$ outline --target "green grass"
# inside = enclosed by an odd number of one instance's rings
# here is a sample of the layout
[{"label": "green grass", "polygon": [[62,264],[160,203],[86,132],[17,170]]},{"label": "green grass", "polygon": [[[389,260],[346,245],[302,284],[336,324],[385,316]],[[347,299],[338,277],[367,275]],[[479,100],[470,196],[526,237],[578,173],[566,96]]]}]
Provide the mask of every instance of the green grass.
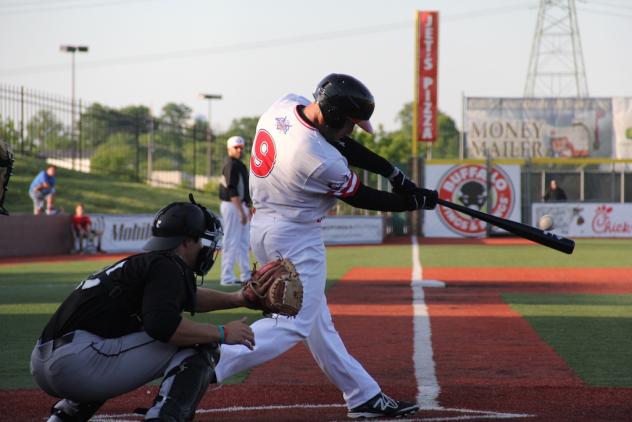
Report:
[{"label": "green grass", "polygon": [[[51,315],[60,303],[76,286],[82,280],[95,271],[113,262],[105,261],[74,261],[70,260],[65,262],[0,265],[0,287],[2,291],[0,298],[0,338],[5,339],[0,350],[0,389],[21,388],[37,388],[29,373],[29,361],[32,348]],[[353,266],[379,266],[383,253],[378,247],[370,248],[336,248],[327,252],[331,271],[329,275],[328,285],[332,284]],[[261,316],[258,312],[242,308],[195,315],[194,320],[217,324],[222,324],[246,316],[250,324]],[[205,278],[204,286],[223,291],[232,291],[237,287],[224,287],[219,284],[220,263],[218,261]],[[393,266],[409,266],[410,258],[410,247],[392,247],[402,257],[393,259]],[[248,375],[244,372],[229,379],[227,383],[240,382]]]},{"label": "green grass", "polygon": [[[503,297],[532,324],[545,341],[557,350],[574,370],[590,384],[601,386],[632,386],[631,344],[632,296],[589,295],[537,295],[507,294]],[[0,266],[0,337],[4,339],[0,352],[0,389],[35,387],[28,371],[30,353],[34,344],[51,313],[79,282],[96,270],[111,263],[107,261],[71,261],[65,262],[16,264]],[[534,266],[549,267],[596,267],[600,266],[625,267],[630,265],[627,255],[632,242],[621,240],[588,240],[579,242],[575,253],[569,256],[537,246],[504,246],[424,245],[421,238],[420,253],[424,267],[482,267],[487,266],[510,267]],[[327,249],[328,269],[328,287],[353,267],[411,267],[411,247],[407,245],[380,245],[369,247],[344,247]],[[259,317],[257,312],[242,309],[195,315],[194,319],[219,324],[247,315],[249,323]],[[204,286],[226,291],[236,288],[219,286],[220,266],[218,262],[206,278]],[[247,374],[242,373],[230,381],[239,383]]]},{"label": "green grass", "polygon": [[544,341],[554,348],[566,362],[587,384],[598,387],[632,387],[632,325],[632,295],[590,295],[568,294],[535,295],[531,294],[502,294],[503,299],[525,318],[538,333]]},{"label": "green grass", "polygon": [[626,267],[632,265],[630,258],[630,250],[632,250],[632,239],[584,239],[576,240],[576,248],[571,256],[540,245],[424,245],[424,239],[420,238],[420,253],[422,265],[427,268],[432,267],[564,267],[568,268],[585,267]]},{"label": "green grass", "polygon": [[[151,187],[143,183],[136,183],[93,174],[89,174],[58,168],[57,175],[57,194],[55,199],[56,207],[63,208],[66,213],[74,213],[74,205],[78,202],[84,202],[87,213],[125,214],[153,213],[166,204],[176,201],[188,201],[188,194],[191,190],[178,187],[171,189]],[[16,157],[13,174],[10,180],[9,188],[5,202],[5,206],[11,214],[32,213],[32,201],[27,193],[30,183],[39,171],[46,168],[46,163],[42,160],[20,155]],[[219,200],[216,192],[198,192],[195,199],[215,211],[219,211]]]}]

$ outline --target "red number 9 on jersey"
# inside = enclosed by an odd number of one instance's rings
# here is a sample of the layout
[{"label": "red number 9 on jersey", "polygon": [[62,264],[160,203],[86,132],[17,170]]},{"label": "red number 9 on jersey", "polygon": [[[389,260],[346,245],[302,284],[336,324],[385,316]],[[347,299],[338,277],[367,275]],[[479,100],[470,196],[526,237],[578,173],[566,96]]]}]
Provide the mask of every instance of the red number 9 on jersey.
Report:
[{"label": "red number 9 on jersey", "polygon": [[257,134],[254,143],[250,163],[251,170],[257,177],[265,177],[269,175],[275,165],[276,155],[276,149],[274,141],[269,133],[261,128]]}]

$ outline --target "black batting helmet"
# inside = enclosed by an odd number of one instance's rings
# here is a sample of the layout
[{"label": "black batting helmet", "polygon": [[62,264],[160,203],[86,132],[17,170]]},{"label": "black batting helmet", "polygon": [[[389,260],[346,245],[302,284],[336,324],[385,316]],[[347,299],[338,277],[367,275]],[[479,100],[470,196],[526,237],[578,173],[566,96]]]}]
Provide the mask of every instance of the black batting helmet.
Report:
[{"label": "black batting helmet", "polygon": [[336,128],[342,127],[348,118],[356,124],[369,133],[374,133],[369,120],[374,110],[375,104],[374,97],[368,89],[363,83],[351,76],[343,74],[330,74],[323,79],[318,85],[316,90],[313,95],[322,112],[325,122],[330,126]]}]

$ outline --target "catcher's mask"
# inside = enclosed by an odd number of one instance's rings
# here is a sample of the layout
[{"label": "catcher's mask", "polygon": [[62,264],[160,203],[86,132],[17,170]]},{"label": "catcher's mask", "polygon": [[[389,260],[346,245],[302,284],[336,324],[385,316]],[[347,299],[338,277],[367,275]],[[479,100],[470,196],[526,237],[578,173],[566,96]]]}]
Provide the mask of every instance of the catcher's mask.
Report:
[{"label": "catcher's mask", "polygon": [[159,210],[154,218],[152,225],[152,236],[143,249],[151,251],[162,251],[175,249],[179,244],[187,238],[201,239],[203,246],[199,252],[193,271],[197,276],[204,276],[213,266],[217,253],[221,246],[221,241],[223,233],[220,221],[212,212],[195,201],[192,194],[188,194],[190,202],[174,202]]},{"label": "catcher's mask", "polygon": [[375,104],[373,95],[363,83],[351,76],[343,74],[330,74],[323,79],[318,85],[313,95],[321,110],[326,124],[333,128],[342,128],[348,119],[369,133],[374,133],[369,120],[374,110]]}]

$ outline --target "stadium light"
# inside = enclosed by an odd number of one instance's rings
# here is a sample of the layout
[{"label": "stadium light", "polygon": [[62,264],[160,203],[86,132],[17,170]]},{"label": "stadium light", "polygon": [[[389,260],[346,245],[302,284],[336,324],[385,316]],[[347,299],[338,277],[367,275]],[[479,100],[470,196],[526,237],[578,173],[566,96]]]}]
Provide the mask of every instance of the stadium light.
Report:
[{"label": "stadium light", "polygon": [[223,95],[215,94],[206,94],[202,93],[198,95],[202,99],[208,100],[208,122],[209,132],[207,150],[207,158],[208,164],[207,171],[207,175],[210,179],[212,172],[212,139],[211,114],[211,106],[212,100],[221,100]]},{"label": "stadium light", "polygon": [[[60,51],[63,52],[71,53],[72,57],[71,76],[71,138],[74,142],[75,134],[75,67],[75,53],[78,52],[83,53],[87,53],[89,49],[89,46],[60,45]],[[76,146],[73,141],[73,156],[72,165],[73,171],[75,167],[74,151],[76,151]]]}]

